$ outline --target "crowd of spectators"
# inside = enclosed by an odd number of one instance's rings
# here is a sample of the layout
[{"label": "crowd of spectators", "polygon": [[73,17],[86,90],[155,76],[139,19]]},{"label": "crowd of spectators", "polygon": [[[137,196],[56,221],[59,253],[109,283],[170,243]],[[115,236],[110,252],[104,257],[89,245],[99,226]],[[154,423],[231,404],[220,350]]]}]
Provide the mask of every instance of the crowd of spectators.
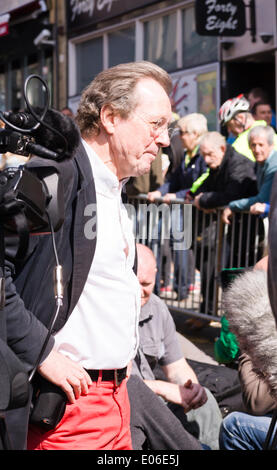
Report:
[{"label": "crowd of spectators", "polygon": [[[155,292],[166,297],[175,298],[181,301],[187,298],[194,288],[195,273],[200,272],[201,285],[200,312],[210,315],[216,314],[215,289],[215,277],[216,252],[218,248],[220,231],[218,217],[218,210],[224,210],[221,221],[230,227],[223,230],[226,241],[220,251],[221,268],[248,267],[260,258],[266,249],[265,235],[263,218],[268,216],[271,186],[276,167],[277,136],[275,131],[257,110],[261,106],[262,111],[268,110],[268,102],[259,89],[254,89],[248,94],[250,101],[243,95],[227,100],[219,109],[219,122],[223,133],[208,130],[206,117],[198,113],[192,113],[178,119],[175,123],[174,142],[166,150],[169,157],[174,153],[174,170],[170,171],[171,165],[165,175],[160,171],[163,183],[157,187],[157,178],[154,185],[148,184],[141,193],[146,194],[149,202],[172,204],[181,201],[179,219],[180,228],[184,225],[182,205],[187,203],[192,204],[192,241],[190,249],[180,250],[173,250],[174,235],[159,241],[160,247],[155,251],[158,263],[157,279]],[[179,164],[176,163],[176,138],[179,138]],[[233,137],[232,143],[225,136],[226,132]],[[270,108],[270,123],[274,113]],[[258,236],[258,249],[254,243]],[[202,325],[198,320],[191,323]],[[166,269],[162,268],[166,258]],[[174,227],[174,214],[171,222]]]}]

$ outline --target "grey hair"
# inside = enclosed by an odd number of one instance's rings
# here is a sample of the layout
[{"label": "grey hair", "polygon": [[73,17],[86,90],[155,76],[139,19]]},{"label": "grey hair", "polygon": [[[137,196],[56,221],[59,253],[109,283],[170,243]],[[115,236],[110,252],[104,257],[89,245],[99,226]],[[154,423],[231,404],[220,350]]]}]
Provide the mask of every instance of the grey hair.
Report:
[{"label": "grey hair", "polygon": [[212,131],[204,134],[201,138],[199,142],[200,146],[207,143],[211,144],[213,148],[219,148],[223,146],[226,147],[226,139],[223,135],[216,131]]},{"label": "grey hair", "polygon": [[147,78],[151,78],[158,82],[164,89],[169,96],[172,88],[172,82],[170,77],[167,72],[155,64],[147,61],[140,61],[130,63],[120,64],[100,72],[94,79],[85,89],[82,94],[76,117],[76,121],[80,129],[82,135],[98,134],[100,129],[100,113],[103,106],[109,105],[124,118],[127,118],[137,105],[135,91],[135,86],[140,79]]},{"label": "grey hair", "polygon": [[187,132],[191,133],[194,132],[199,135],[199,139],[204,133],[208,132],[207,119],[203,114],[197,113],[192,113],[183,117],[178,120],[177,125],[181,130],[185,128],[186,128]]},{"label": "grey hair", "polygon": [[262,135],[265,135],[268,145],[273,145],[274,143],[275,132],[271,126],[267,126],[259,125],[254,127],[249,131],[248,138],[248,142],[250,146],[251,140],[251,138],[254,137]]}]

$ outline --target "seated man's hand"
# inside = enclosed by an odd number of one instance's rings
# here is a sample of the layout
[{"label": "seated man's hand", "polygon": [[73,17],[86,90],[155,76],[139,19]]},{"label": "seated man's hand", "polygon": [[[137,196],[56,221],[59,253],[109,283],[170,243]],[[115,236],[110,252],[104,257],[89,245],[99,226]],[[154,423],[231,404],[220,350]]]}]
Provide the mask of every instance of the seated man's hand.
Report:
[{"label": "seated man's hand", "polygon": [[61,388],[65,392],[70,403],[74,403],[77,398],[82,394],[86,395],[88,392],[88,388],[92,382],[90,377],[83,367],[62,354],[54,350],[52,350],[48,356],[38,368],[38,372],[45,378]]},{"label": "seated man's hand", "polygon": [[[184,401],[190,409],[195,409],[200,407],[205,404],[207,400],[207,396],[204,388],[198,383],[194,383],[189,379],[184,385],[181,389],[180,387],[181,396],[184,397]],[[184,410],[187,411],[189,410]]]},{"label": "seated man's hand", "polygon": [[158,395],[162,396],[166,401],[174,403],[180,405],[184,408],[184,412],[187,412],[192,409],[196,409],[206,403],[207,399],[206,393],[204,388],[198,383],[193,383],[190,378],[184,385],[181,385],[164,381],[156,380],[145,381],[146,384]]}]

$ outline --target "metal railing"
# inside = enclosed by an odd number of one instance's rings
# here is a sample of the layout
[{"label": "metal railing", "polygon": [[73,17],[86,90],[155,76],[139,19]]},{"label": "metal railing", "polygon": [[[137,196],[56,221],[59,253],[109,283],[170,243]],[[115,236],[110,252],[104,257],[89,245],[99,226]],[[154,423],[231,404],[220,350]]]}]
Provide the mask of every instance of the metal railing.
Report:
[{"label": "metal railing", "polygon": [[176,199],[170,204],[164,204],[162,197],[151,204],[143,193],[128,199],[127,209],[133,222],[134,232],[137,242],[149,246],[153,251],[157,260],[157,273],[155,293],[163,298],[171,311],[182,312],[190,316],[213,320],[219,320],[222,314],[222,293],[227,278],[232,278],[232,274],[242,272],[246,269],[251,268],[266,253],[267,247],[266,224],[263,219],[246,212],[234,212],[230,225],[223,223],[222,218],[223,209],[217,209],[211,212],[205,212],[196,208],[180,199]]}]

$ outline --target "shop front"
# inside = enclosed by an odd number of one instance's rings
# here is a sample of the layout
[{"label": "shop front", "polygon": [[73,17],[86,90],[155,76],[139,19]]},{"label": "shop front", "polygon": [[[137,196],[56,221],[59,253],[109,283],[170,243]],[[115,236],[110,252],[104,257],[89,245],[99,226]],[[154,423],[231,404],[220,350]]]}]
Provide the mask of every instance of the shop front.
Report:
[{"label": "shop front", "polygon": [[[0,5],[0,109],[16,111],[24,107],[23,88],[26,77],[32,74],[38,74],[46,80],[51,91],[53,87],[52,73],[53,65],[53,44],[50,40],[52,33],[52,27],[49,22],[49,13],[46,2],[42,1],[29,1],[1,0]],[[41,88],[35,81],[30,85],[30,99],[33,105],[40,105],[42,97]]]},{"label": "shop front", "polygon": [[93,78],[101,70],[122,62],[148,60],[161,66],[169,72],[173,80],[172,102],[175,110],[180,116],[193,112],[203,112],[208,118],[210,129],[217,129],[216,113],[220,102],[220,74],[217,38],[204,37],[196,34],[195,23],[194,1],[157,1],[136,0],[131,2],[122,0],[98,1],[83,1],[71,0],[67,5],[68,60],[69,64],[68,75],[68,105],[76,112],[82,90]]}]

